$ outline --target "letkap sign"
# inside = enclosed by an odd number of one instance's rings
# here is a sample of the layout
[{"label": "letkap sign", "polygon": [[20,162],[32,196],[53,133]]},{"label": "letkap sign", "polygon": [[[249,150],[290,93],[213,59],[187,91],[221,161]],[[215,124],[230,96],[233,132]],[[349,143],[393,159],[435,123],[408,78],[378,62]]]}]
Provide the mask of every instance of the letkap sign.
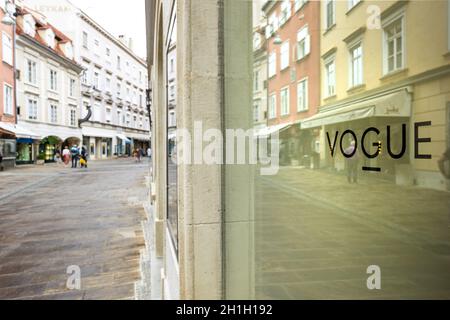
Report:
[{"label": "letkap sign", "polygon": [[[343,132],[336,131],[333,137],[331,137],[329,132],[326,133],[331,156],[335,157],[339,151],[347,159],[353,158],[357,153],[360,148],[362,153],[367,159],[375,159],[380,156],[382,149],[382,143],[379,141],[372,143],[372,147],[369,151],[366,147],[366,139],[379,137],[382,132],[381,130],[386,130],[387,144],[386,148],[389,156],[394,160],[400,159],[407,153],[407,125],[402,123],[401,146],[399,153],[394,152],[392,147],[393,145],[392,128],[389,124],[384,128],[368,127],[359,138],[353,130],[346,130]],[[432,159],[432,155],[420,153],[420,144],[431,143],[431,138],[427,137],[421,137],[420,132],[421,128],[432,126],[432,121],[414,123],[414,155],[415,159]],[[355,146],[351,152],[347,154],[345,147],[345,139],[347,138],[352,140],[355,142]],[[383,168],[377,167],[368,167],[364,166],[361,170],[366,171],[381,172]]]}]

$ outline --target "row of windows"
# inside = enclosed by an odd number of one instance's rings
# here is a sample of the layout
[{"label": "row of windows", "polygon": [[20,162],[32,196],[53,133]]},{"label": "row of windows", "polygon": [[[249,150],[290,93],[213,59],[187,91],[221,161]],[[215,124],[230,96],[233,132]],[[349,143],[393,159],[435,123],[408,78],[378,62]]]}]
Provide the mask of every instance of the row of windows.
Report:
[{"label": "row of windows", "polygon": [[[127,60],[125,63],[125,68],[124,70],[128,76],[132,73],[133,79],[138,80],[142,84],[144,80],[144,75],[142,71],[137,72],[137,68],[135,65],[131,66],[131,62]],[[100,42],[98,39],[94,39],[94,54],[98,57],[102,57],[102,50]],[[112,61],[112,50],[108,47],[104,47],[105,51],[104,53],[106,58],[106,62],[111,65]],[[83,32],[82,44],[85,49],[89,49],[89,36],[87,32]],[[122,57],[118,54],[115,59],[116,67],[117,70],[122,71],[123,66],[122,63]]]},{"label": "row of windows", "polygon": [[[269,38],[281,27],[288,21],[291,16],[292,12],[292,0],[283,0],[281,3],[281,11],[278,16],[275,12],[269,17],[268,22],[268,26],[266,29],[266,37]],[[296,12],[304,6],[309,0],[294,0],[294,12]]]},{"label": "row of windows", "polygon": [[[106,107],[105,110],[104,117],[103,119],[102,105],[97,103],[93,105],[92,112],[92,116],[91,121],[104,122],[109,124],[113,124],[120,126],[125,126],[131,128],[147,130],[149,129],[149,118],[135,114],[134,115],[129,112],[125,113],[121,110],[116,111],[116,116],[113,120],[113,112],[111,107]],[[89,103],[84,103],[84,111]]]},{"label": "row of windows", "polygon": [[[309,29],[308,25],[304,25],[297,33],[296,54],[295,60],[299,61],[306,57],[310,52],[310,46],[311,48]],[[289,39],[281,44],[280,53],[280,70],[283,70],[289,67],[291,62],[290,57],[290,44]],[[275,76],[277,72],[277,54],[274,49],[269,56],[269,78]]]},{"label": "row of windows", "polygon": [[[309,102],[308,83],[308,79],[304,79],[299,81],[297,85],[297,112],[304,112],[309,110]],[[285,116],[289,115],[291,111],[290,108],[290,86],[283,88],[280,92],[280,115]],[[272,93],[269,98],[269,119],[273,119],[277,117],[277,93]]]},{"label": "row of windows", "polygon": [[[34,98],[28,98],[26,102],[27,104],[27,120],[39,120],[39,113],[38,100]],[[48,103],[48,114],[47,119],[49,123],[57,124],[59,120],[59,108],[57,104],[53,102]],[[78,124],[76,122],[77,120],[77,114],[76,107],[69,107],[68,122],[70,126],[74,127]]]},{"label": "row of windows", "polygon": [[[85,85],[92,85],[95,89],[100,91],[104,90],[108,93],[113,93],[113,82],[112,77],[104,77],[100,74],[100,70],[95,70],[92,75],[92,83],[89,82],[89,74],[87,71],[83,74],[82,81]],[[124,98],[128,101],[143,108],[144,102],[144,96],[142,92],[138,94],[138,91],[135,90],[132,92],[130,87],[127,87]],[[118,80],[115,86],[115,92],[118,99],[123,97],[122,87],[122,83]]]},{"label": "row of windows", "polygon": [[[37,62],[27,58],[26,63],[26,69],[25,82],[37,86],[38,84],[38,66]],[[49,89],[53,91],[58,91],[59,89],[58,84],[59,86],[59,72],[54,69],[49,69],[48,73],[49,85]],[[76,96],[76,80],[73,78],[68,78],[68,94],[71,98]]]},{"label": "row of windows", "polygon": [[[327,30],[334,26],[336,22],[336,0],[327,0],[326,2],[325,13],[326,11],[325,27]],[[362,1],[360,0],[347,0],[348,7],[348,10],[352,9],[355,5]]]},{"label": "row of windows", "polygon": [[[383,28],[383,74],[388,74],[405,68],[405,56],[404,52],[405,44],[405,37],[403,23],[403,16],[401,16]],[[363,45],[362,38],[349,46],[349,87],[351,88],[364,84],[363,69]],[[324,60],[325,85],[325,96],[328,97],[336,95],[336,55],[334,54]]]}]

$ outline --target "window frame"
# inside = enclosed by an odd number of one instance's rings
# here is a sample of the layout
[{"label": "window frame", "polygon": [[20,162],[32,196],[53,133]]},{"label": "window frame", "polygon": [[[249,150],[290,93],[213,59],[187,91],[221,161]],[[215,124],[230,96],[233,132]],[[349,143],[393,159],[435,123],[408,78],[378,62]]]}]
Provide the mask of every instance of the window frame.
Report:
[{"label": "window frame", "polygon": [[[332,28],[336,23],[336,1],[334,0],[327,0],[324,2],[325,6],[325,11],[324,9],[325,15],[325,20],[324,18],[325,26],[325,30],[328,30]],[[329,23],[329,5],[331,2],[332,14],[331,19],[331,23]]]},{"label": "window frame", "polygon": [[277,96],[276,91],[269,96],[269,116],[268,114],[269,119],[276,119],[277,117]]},{"label": "window frame", "polygon": [[[38,119],[38,100],[35,98],[31,97],[27,97],[27,118],[28,120],[37,121]],[[33,105],[29,103],[31,102],[35,103]],[[33,108],[30,107],[32,106]]]},{"label": "window frame", "polygon": [[[306,24],[300,28],[297,32],[296,53],[297,53],[296,60],[299,61],[303,59],[309,55],[311,51],[311,38],[309,30],[309,26],[310,25]],[[304,43],[304,47],[303,45],[304,50],[304,54],[300,57],[300,45],[303,41]],[[302,33],[304,32],[305,29],[307,32],[305,36],[303,37]]]},{"label": "window frame", "polygon": [[56,124],[58,123],[58,106],[56,103],[50,102],[49,105],[49,123]]},{"label": "window frame", "polygon": [[[364,55],[363,42],[360,38],[360,40],[354,42],[350,45],[348,46],[349,54],[349,87],[350,89],[364,84]],[[360,68],[358,76],[358,79],[355,79],[355,61],[359,60]],[[356,51],[359,47],[360,49],[360,56],[355,59],[354,55],[355,49]],[[359,80],[359,83],[358,81],[354,80]]]},{"label": "window frame", "polygon": [[3,100],[4,110],[4,114],[12,116],[14,116],[14,91],[13,86],[5,82],[3,86]]},{"label": "window frame", "polygon": [[274,49],[271,53],[270,52],[268,64],[269,63],[268,69],[269,73],[269,78],[276,76],[277,72],[277,54],[275,50]]},{"label": "window frame", "polygon": [[[29,58],[26,58],[26,68],[27,72],[26,73],[26,77],[25,81],[27,84],[36,86],[38,85],[37,74],[38,74],[37,67],[37,63],[36,61]],[[31,69],[30,69],[30,65],[33,66],[35,67]],[[30,78],[34,78],[32,79],[30,81]],[[33,70],[34,72],[34,73],[32,72]]]},{"label": "window frame", "polygon": [[[282,117],[290,115],[290,87],[289,85],[284,87],[280,89],[280,116]],[[283,93],[287,92],[286,97],[286,110],[284,110],[283,105]]]},{"label": "window frame", "polygon": [[[325,85],[324,92],[326,93],[325,98],[327,98],[335,96],[337,91],[337,84],[336,63],[336,57],[337,56],[333,55],[324,60],[324,74],[325,72],[324,81],[324,87]],[[333,83],[334,89],[333,93],[330,93],[329,88],[330,90],[330,80],[328,66],[330,66],[331,65],[335,66],[334,67],[333,73],[334,71],[334,75],[333,80],[334,84]]]},{"label": "window frame", "polygon": [[[406,17],[404,9],[393,14],[387,18],[382,21],[382,34],[383,52],[382,59],[383,71],[383,75],[388,75],[402,70],[406,68],[406,29],[405,31],[406,22],[405,24]],[[394,66],[393,70],[389,70],[388,42],[387,29],[395,25],[400,19],[401,33],[401,43],[402,49],[401,54],[402,56],[401,67],[397,67],[397,53],[396,49],[397,45],[395,40],[394,42],[395,47],[393,56],[394,60]]]},{"label": "window frame", "polygon": [[50,86],[49,84],[49,90],[56,92],[57,92],[58,88],[58,71],[54,69],[50,68],[49,71],[50,76],[49,77]]},{"label": "window frame", "polygon": [[[13,52],[14,48],[13,41],[12,37],[6,32],[2,30],[2,43],[1,41],[2,47],[2,61],[7,64],[11,66],[13,66],[14,61]],[[9,40],[6,43],[5,40]]]},{"label": "window frame", "polygon": [[[283,42],[280,48],[280,69],[281,71],[285,70],[290,67],[290,42],[291,41],[287,40]],[[285,67],[283,63],[284,62],[286,63]],[[285,47],[287,44],[287,50]]]},{"label": "window frame", "polygon": [[[308,77],[305,77],[297,82],[297,112],[305,112],[309,111],[309,81]],[[300,93],[300,87],[303,83],[304,85],[304,94],[303,99],[304,107],[303,105],[301,109],[300,103],[300,96],[299,91]]]}]

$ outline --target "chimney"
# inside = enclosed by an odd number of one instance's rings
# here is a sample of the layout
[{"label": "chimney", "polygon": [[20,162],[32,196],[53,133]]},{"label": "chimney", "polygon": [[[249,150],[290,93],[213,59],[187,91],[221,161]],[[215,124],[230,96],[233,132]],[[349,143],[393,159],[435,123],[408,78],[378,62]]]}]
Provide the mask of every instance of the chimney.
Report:
[{"label": "chimney", "polygon": [[131,50],[133,50],[133,39],[131,36],[128,40],[128,48]]}]

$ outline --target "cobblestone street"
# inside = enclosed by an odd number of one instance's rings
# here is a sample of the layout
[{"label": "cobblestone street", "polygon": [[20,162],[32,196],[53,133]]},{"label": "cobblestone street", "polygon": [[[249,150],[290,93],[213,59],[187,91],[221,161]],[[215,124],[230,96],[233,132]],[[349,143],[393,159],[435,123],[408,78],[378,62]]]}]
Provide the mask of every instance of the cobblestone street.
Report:
[{"label": "cobblestone street", "polygon": [[[52,165],[21,168],[0,173],[0,299],[134,299],[134,283],[140,279],[139,262],[140,250],[145,246],[141,225],[144,215],[142,204],[148,192],[145,185],[145,178],[148,174],[148,163],[136,164],[131,159],[121,160],[90,162],[90,169],[71,169]],[[69,275],[66,270],[70,266],[79,266],[81,270],[81,290],[69,290],[66,285]]]},{"label": "cobblestone street", "polygon": [[[361,180],[359,184],[348,185],[345,177],[326,172],[284,167],[277,176],[260,178],[257,183],[256,210],[256,297],[261,299],[387,299],[450,298],[450,224],[449,213],[450,193],[412,187],[402,187],[379,180]],[[382,290],[369,291],[366,285],[367,267],[375,264],[381,268]]]}]

